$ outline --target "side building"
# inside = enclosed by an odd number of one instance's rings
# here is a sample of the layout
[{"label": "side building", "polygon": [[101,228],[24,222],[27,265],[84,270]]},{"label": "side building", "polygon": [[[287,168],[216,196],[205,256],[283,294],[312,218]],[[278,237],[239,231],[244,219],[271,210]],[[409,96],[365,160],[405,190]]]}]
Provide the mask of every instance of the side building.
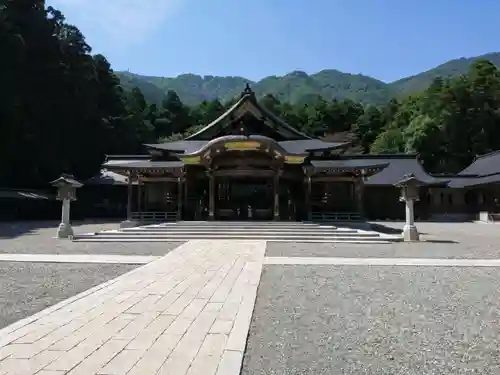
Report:
[{"label": "side building", "polygon": [[[291,126],[258,103],[255,95],[248,86],[236,103],[217,119],[196,133],[181,141],[145,145],[149,151],[148,155],[108,156],[103,166],[108,185],[112,174],[117,177],[118,185],[127,185],[127,219],[130,223],[175,220],[334,220],[395,219],[404,217],[404,207],[399,201],[399,190],[393,186],[411,173],[426,186],[421,189],[421,199],[416,212],[420,219],[474,215],[483,210],[494,211],[499,194],[500,162],[484,162],[500,155],[483,156],[457,176],[434,176],[427,173],[415,155],[349,155],[344,153],[349,143],[327,142],[309,137]],[[488,167],[497,167],[495,173]],[[99,178],[92,181],[99,184]]]}]

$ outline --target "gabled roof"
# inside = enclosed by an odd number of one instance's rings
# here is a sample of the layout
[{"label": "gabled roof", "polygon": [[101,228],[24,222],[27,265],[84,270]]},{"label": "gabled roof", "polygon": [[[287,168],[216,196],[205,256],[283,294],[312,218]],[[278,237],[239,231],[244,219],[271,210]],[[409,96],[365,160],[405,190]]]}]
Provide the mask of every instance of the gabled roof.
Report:
[{"label": "gabled roof", "polygon": [[109,160],[104,163],[103,167],[110,169],[116,168],[139,169],[153,168],[163,169],[167,169],[178,168],[183,167],[184,163],[181,161],[161,161],[139,160]]},{"label": "gabled roof", "polygon": [[317,139],[303,139],[299,140],[295,140],[281,141],[277,143],[284,148],[287,152],[292,153],[301,153],[317,151],[325,151],[345,147],[350,144],[347,142],[327,142]]},{"label": "gabled roof", "polygon": [[337,160],[312,160],[311,163],[312,166],[319,170],[330,169],[341,169],[345,170],[356,169],[379,169],[385,168],[389,164],[385,162],[375,161],[368,159],[339,159]]},{"label": "gabled roof", "polygon": [[145,146],[151,148],[161,150],[170,151],[175,153],[179,153],[190,154],[197,152],[211,141],[205,140],[183,140],[179,141],[168,142],[159,144],[145,144]]},{"label": "gabled roof", "polygon": [[500,172],[500,150],[486,154],[482,155],[476,157],[473,163],[459,173],[459,175],[476,175],[483,176],[495,174]]},{"label": "gabled roof", "polygon": [[372,163],[387,163],[387,166],[379,172],[367,178],[366,185],[395,185],[405,178],[406,175],[413,174],[417,180],[421,181],[426,184],[433,185],[442,185],[447,183],[449,179],[442,179],[434,177],[428,174],[417,159],[417,155],[407,154],[394,154],[390,155],[349,155],[348,157],[352,160],[363,160],[366,162],[370,161]]},{"label": "gabled roof", "polygon": [[488,184],[493,184],[500,183],[500,173],[495,173],[497,174],[493,174],[485,176],[459,174],[449,179],[450,181],[448,185],[451,188],[461,188],[470,187]]},{"label": "gabled roof", "polygon": [[198,140],[200,136],[201,136],[212,128],[221,124],[227,125],[233,117],[237,117],[242,114],[238,112],[247,112],[251,113],[255,116],[258,116],[269,119],[279,128],[277,130],[290,140],[295,139],[311,139],[310,137],[296,129],[274,114],[263,106],[258,102],[254,93],[247,83],[247,86],[241,95],[241,98],[231,107],[224,113],[215,120],[194,134],[186,138],[186,140]]},{"label": "gabled roof", "polygon": [[384,186],[392,186],[402,181],[410,174],[419,181],[427,185],[445,185],[450,180],[433,177],[426,172],[418,160],[416,154],[408,154],[352,155],[347,155],[343,154],[332,160],[311,160],[311,163],[314,168],[319,170],[326,169],[342,169],[346,170],[353,169],[373,170],[376,173],[366,178],[365,185]]},{"label": "gabled roof", "polygon": [[[341,142],[327,142],[317,139],[302,139],[300,140],[293,140],[276,142],[286,151],[291,154],[300,154],[315,151],[325,151],[345,147],[349,143]],[[158,144],[145,144],[146,147],[159,150],[170,151],[174,153],[189,154],[195,153],[204,148],[209,143],[215,141],[201,140],[186,140],[182,141],[176,141]],[[260,136],[250,136],[250,138],[258,139]]]}]

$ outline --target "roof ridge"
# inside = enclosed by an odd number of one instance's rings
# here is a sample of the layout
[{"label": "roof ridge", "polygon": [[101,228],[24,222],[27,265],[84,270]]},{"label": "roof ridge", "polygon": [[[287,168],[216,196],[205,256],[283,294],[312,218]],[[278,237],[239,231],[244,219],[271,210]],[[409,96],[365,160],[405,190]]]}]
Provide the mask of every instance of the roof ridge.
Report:
[{"label": "roof ridge", "polygon": [[491,151],[491,152],[480,155],[476,155],[476,158],[475,156],[474,161],[480,159],[491,156],[498,154],[500,154],[500,150],[494,150],[496,151]]},{"label": "roof ridge", "polygon": [[430,173],[428,174],[434,177],[448,177],[463,178],[467,179],[468,178],[473,178],[482,177],[481,175],[475,174],[466,174],[462,175],[455,173]]},{"label": "roof ridge", "polygon": [[488,177],[496,175],[500,175],[500,172],[494,172],[492,173],[485,174],[481,175],[478,176],[482,177]]}]

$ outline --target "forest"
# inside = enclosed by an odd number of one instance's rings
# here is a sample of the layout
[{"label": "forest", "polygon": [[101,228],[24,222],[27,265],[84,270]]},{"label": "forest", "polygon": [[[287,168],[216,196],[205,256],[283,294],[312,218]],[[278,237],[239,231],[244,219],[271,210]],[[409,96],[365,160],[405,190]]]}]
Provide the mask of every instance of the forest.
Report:
[{"label": "forest", "polygon": [[301,71],[293,71],[281,76],[268,76],[256,81],[240,76],[228,76],[200,75],[189,73],[171,77],[146,76],[122,71],[115,72],[120,79],[121,85],[128,89],[139,87],[148,101],[159,105],[169,90],[174,90],[185,104],[192,106],[200,104],[204,100],[218,99],[225,101],[232,99],[242,91],[247,83],[251,84],[252,89],[259,98],[270,93],[280,101],[295,104],[311,104],[320,97],[327,100],[334,98],[341,99],[349,99],[361,104],[383,105],[393,98],[400,98],[424,90],[438,77],[447,78],[453,78],[466,73],[474,62],[480,59],[492,61],[496,66],[500,66],[500,53],[494,52],[474,57],[453,59],[426,71],[391,82],[384,82],[378,79],[362,74],[352,74],[333,69],[324,69],[318,72],[311,74]]},{"label": "forest", "polygon": [[[61,173],[70,173],[82,181],[97,174],[106,154],[132,154],[144,152],[143,144],[179,139],[193,132],[216,118],[238,98],[226,101],[206,100],[196,105],[188,105],[182,102],[175,91],[169,90],[160,104],[148,102],[138,87],[124,89],[105,56],[92,54],[92,50],[77,27],[66,22],[62,13],[35,0],[1,0],[0,5],[0,122],[0,187],[43,188]],[[379,153],[417,153],[428,171],[438,173],[454,173],[468,165],[477,155],[500,149],[500,70],[489,60],[477,60],[466,73],[454,78],[436,78],[428,88],[403,98],[399,97],[381,105],[367,105],[347,99],[324,100],[320,95],[304,104],[281,101],[271,94],[261,96],[263,104],[293,126],[314,137],[330,139],[332,135],[341,134],[354,145],[348,152]]]}]

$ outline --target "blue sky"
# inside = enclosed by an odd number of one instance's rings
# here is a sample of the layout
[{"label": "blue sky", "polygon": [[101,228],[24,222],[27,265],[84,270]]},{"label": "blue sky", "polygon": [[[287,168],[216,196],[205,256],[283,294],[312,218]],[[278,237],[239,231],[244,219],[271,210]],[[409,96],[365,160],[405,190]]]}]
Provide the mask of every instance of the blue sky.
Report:
[{"label": "blue sky", "polygon": [[194,73],[202,75],[240,75],[255,81],[269,75],[281,75],[294,70],[301,70],[312,73],[325,69],[337,69],[344,72],[366,74],[385,81],[391,81],[426,70],[454,58],[475,56],[490,52],[500,52],[498,29],[500,18],[500,1],[494,0],[236,0],[48,0],[48,4],[62,10],[69,22],[77,25],[87,38],[95,53],[102,53],[108,58],[115,70],[125,70],[146,75],[173,76],[184,73]]}]

